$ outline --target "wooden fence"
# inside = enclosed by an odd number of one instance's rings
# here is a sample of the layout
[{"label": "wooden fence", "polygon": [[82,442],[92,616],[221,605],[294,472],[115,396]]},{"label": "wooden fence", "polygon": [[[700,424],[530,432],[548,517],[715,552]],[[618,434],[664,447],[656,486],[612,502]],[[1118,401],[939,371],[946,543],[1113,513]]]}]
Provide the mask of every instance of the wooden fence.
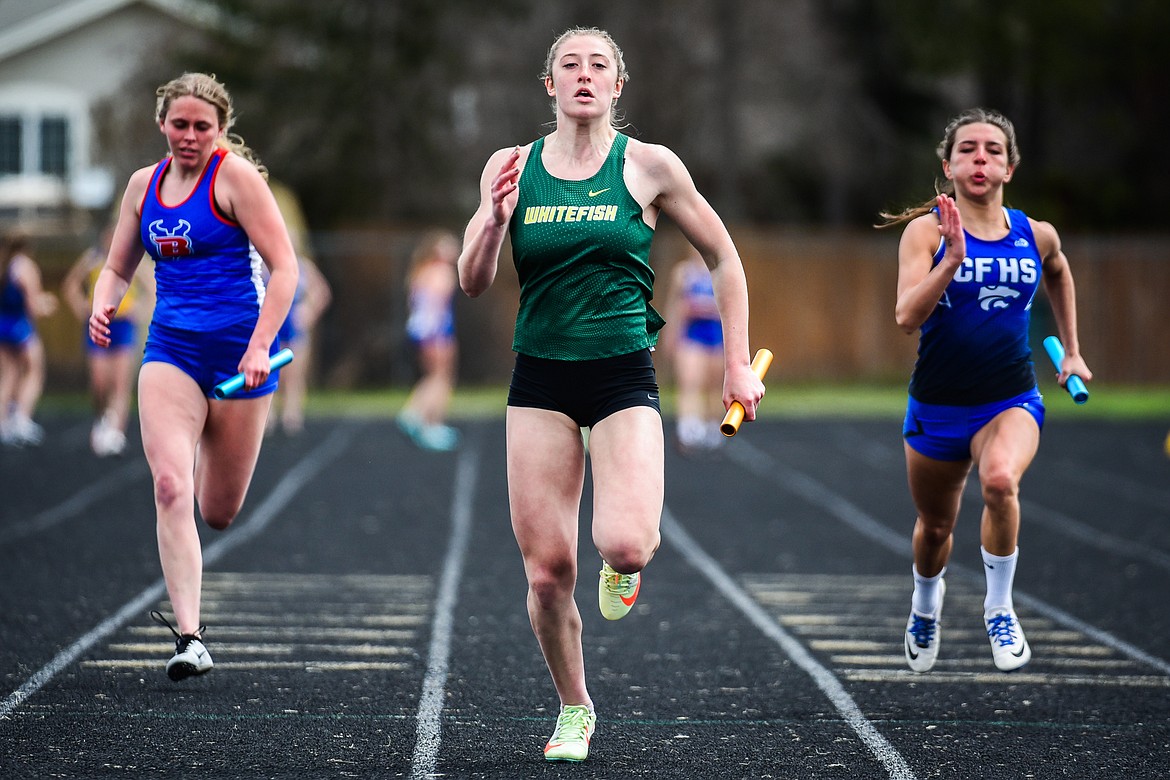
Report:
[{"label": "wooden fence", "polygon": [[[733,228],[750,283],[752,347],[767,346],[776,354],[775,376],[798,382],[900,382],[907,378],[915,356],[916,337],[902,334],[893,321],[897,265],[897,231],[817,232],[752,228]],[[314,234],[313,243],[319,264],[334,288],[334,303],[319,329],[314,374],[319,385],[341,388],[406,384],[413,379],[413,357],[403,331],[405,312],[404,281],[409,254],[421,231],[412,227]],[[1098,380],[1122,384],[1170,384],[1170,237],[1099,237],[1063,235],[1064,247],[1075,273],[1082,349]],[[460,378],[465,384],[506,383],[512,366],[511,333],[519,293],[509,257],[503,257],[495,285],[477,300],[460,297],[456,312],[461,349]],[[80,325],[65,306],[40,325],[49,363],[49,389],[84,389],[85,375]],[[653,259],[658,278],[655,303],[665,304],[671,265],[688,250],[677,230],[664,225],[656,238]],[[56,289],[81,245],[60,239],[41,243],[38,253],[48,289]],[[1042,293],[1033,312],[1033,343],[1055,331]]]}]

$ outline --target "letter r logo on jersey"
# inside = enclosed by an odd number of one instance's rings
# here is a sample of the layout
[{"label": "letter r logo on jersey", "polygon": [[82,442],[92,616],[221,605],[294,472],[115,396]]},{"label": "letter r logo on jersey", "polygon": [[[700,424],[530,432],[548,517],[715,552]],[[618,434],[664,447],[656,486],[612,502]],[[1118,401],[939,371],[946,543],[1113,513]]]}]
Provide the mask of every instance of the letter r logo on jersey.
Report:
[{"label": "letter r logo on jersey", "polygon": [[190,223],[185,220],[180,219],[176,227],[169,229],[165,228],[162,220],[157,220],[151,223],[148,228],[151,240],[156,247],[160,256],[165,257],[180,257],[189,256],[192,252],[192,244],[188,236],[191,227]]}]

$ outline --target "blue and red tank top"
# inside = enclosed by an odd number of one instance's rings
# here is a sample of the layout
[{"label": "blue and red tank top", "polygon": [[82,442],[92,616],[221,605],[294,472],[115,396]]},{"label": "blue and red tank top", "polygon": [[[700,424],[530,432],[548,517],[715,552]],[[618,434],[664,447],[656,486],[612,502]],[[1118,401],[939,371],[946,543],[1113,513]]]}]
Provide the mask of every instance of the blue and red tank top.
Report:
[{"label": "blue and red tank top", "polygon": [[212,155],[195,188],[183,202],[171,205],[163,203],[159,195],[161,182],[172,162],[169,156],[156,165],[141,205],[141,241],[155,262],[157,297],[152,323],[187,331],[206,332],[257,320],[264,296],[260,257],[252,252],[249,238],[240,225],[223,214],[215,203],[215,181],[228,151],[218,148]]}]

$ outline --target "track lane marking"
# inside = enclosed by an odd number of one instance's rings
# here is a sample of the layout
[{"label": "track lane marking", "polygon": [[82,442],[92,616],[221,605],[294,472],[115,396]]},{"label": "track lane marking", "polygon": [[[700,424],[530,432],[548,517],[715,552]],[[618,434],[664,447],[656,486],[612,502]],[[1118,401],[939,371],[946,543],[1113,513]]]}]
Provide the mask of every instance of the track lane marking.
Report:
[{"label": "track lane marking", "polygon": [[[207,572],[203,583],[220,594],[214,608],[203,602],[202,618],[214,626],[217,667],[230,670],[261,669],[287,669],[313,672],[402,671],[417,667],[420,654],[415,646],[426,617],[416,612],[427,611],[434,584],[429,576],[367,575],[358,580],[347,575],[301,573],[274,578],[265,573],[233,572]],[[167,628],[155,624],[123,628],[118,639],[103,646],[104,657],[82,661],[81,668],[122,670],[133,669],[145,675],[160,663],[159,652],[170,645],[174,637]],[[349,603],[361,602],[380,615],[363,615],[351,609],[341,614],[322,614],[313,597],[324,594],[348,598]],[[237,599],[255,598],[258,592],[264,594],[266,612],[237,612]],[[164,600],[158,608],[165,612],[170,604]],[[371,628],[370,623],[395,628]]]},{"label": "track lane marking", "polygon": [[[355,428],[351,423],[337,429],[321,444],[285,474],[272,491],[245,520],[235,525],[234,533],[221,537],[203,551],[204,567],[208,566],[233,549],[257,536],[314,476],[343,452],[352,438]],[[0,719],[4,719],[60,672],[131,619],[154,605],[165,593],[165,585],[161,577],[126,603],[122,608],[61,651],[0,703]]]},{"label": "track lane marking", "polygon": [[916,777],[903,757],[866,717],[835,675],[818,661],[804,645],[786,630],[729,575],[725,572],[721,565],[707,554],[675,519],[668,508],[664,505],[662,519],[663,537],[678,550],[694,569],[704,576],[766,636],[774,641],[800,669],[806,673],[829,700],[845,722],[858,736],[874,756],[884,767],[892,780],[915,780]]},{"label": "track lane marking", "polygon": [[50,529],[65,521],[78,516],[98,501],[145,476],[149,478],[149,471],[145,460],[135,460],[110,473],[102,475],[98,480],[83,488],[61,503],[42,512],[23,522],[13,522],[0,529],[0,546]]},{"label": "track lane marking", "polygon": [[451,514],[452,531],[439,582],[434,611],[430,646],[417,717],[416,741],[411,761],[411,779],[418,780],[434,777],[441,743],[441,717],[449,668],[452,635],[454,630],[454,610],[469,543],[472,515],[472,504],[479,467],[478,449],[465,445],[460,452],[454,486]]},{"label": "track lane marking", "polygon": [[[906,622],[888,618],[904,609],[907,584],[898,575],[836,575],[832,587],[824,577],[789,574],[745,574],[740,577],[747,591],[783,625],[798,624],[792,630],[812,650],[828,658],[829,665],[845,680],[877,681],[874,675],[888,674],[881,681],[910,685],[924,678],[907,671],[900,643]],[[1043,617],[1025,619],[1025,630],[1036,653],[1024,674],[1006,674],[992,670],[986,633],[982,628],[982,592],[967,579],[958,579],[948,591],[948,615],[944,622],[945,652],[932,673],[974,675],[984,685],[1004,686],[1040,680],[1047,685],[1074,684],[1078,685],[1166,687],[1170,678],[1147,675],[1147,667],[1078,631],[1052,630],[1053,621]],[[868,598],[857,598],[863,592]]]},{"label": "track lane marking", "polygon": [[[851,502],[808,475],[778,461],[766,452],[744,440],[728,450],[728,456],[747,471],[778,485],[814,506],[820,507],[858,533],[902,557],[911,558],[910,540],[908,535],[897,533]],[[1110,633],[1094,626],[1051,604],[1017,589],[1013,594],[1017,605],[1021,604],[1062,626],[1078,631],[1130,658],[1155,669],[1163,675],[1170,676],[1170,662],[1157,657]],[[973,583],[986,581],[983,574],[952,560],[948,565],[948,573]]]},{"label": "track lane marking", "polygon": [[[362,671],[405,671],[411,668],[413,664],[397,662],[315,660],[291,661],[238,661],[216,662],[215,670],[300,670],[308,672]],[[146,668],[156,667],[160,661],[156,656],[148,658],[112,659],[86,661],[81,662],[80,666],[85,668],[140,671]]]}]

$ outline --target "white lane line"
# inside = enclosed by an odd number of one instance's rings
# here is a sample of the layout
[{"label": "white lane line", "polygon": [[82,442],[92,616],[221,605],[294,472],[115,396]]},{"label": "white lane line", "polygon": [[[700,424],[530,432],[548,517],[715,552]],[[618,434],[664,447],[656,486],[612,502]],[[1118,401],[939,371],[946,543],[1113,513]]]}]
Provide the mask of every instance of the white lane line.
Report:
[{"label": "white lane line", "polygon": [[1170,555],[1146,544],[1133,541],[1104,532],[1060,512],[1043,507],[1033,502],[1020,499],[1021,508],[1030,523],[1038,523],[1053,531],[1082,542],[1099,550],[1141,560],[1166,571],[1170,571]]},{"label": "white lane line", "polygon": [[[844,667],[882,668],[907,671],[898,642],[889,641],[906,629],[885,618],[900,610],[906,596],[906,584],[900,575],[884,575],[885,584],[873,576],[836,575],[840,581],[835,589],[823,588],[824,578],[808,585],[804,599],[795,598],[796,588],[807,581],[803,575],[757,575],[739,577],[748,593],[812,650],[829,655],[828,664],[841,679],[853,681],[854,669]],[[1044,674],[1048,684],[1058,684],[1067,677],[1075,683],[1094,674],[1102,686],[1128,685],[1115,679],[1120,676],[1135,677],[1148,673],[1146,665],[1122,656],[1110,647],[1092,642],[1083,632],[1051,629],[1052,621],[1041,616],[1027,619],[1028,635],[1035,645],[1045,643],[1043,658],[1028,669],[1029,674]],[[986,667],[986,631],[950,626],[946,632],[951,650],[938,667],[942,672],[981,671]],[[948,590],[948,608],[959,606],[961,612],[979,616],[982,612],[982,588],[976,588],[963,577]],[[984,678],[988,685],[1011,685],[1020,681],[1015,674],[1000,674]],[[848,618],[848,633],[831,630],[834,617]],[[889,682],[914,683],[916,674],[890,676]],[[793,624],[789,618],[812,617],[817,620]],[[845,586],[867,598],[851,598]]]},{"label": "white lane line", "polygon": [[1109,686],[1121,688],[1170,688],[1170,678],[1159,676],[1131,676],[1103,677],[1096,675],[1062,675],[1055,679],[1052,675],[1014,672],[1007,674],[1001,672],[969,673],[950,673],[933,670],[928,674],[916,674],[908,669],[898,670],[869,670],[851,669],[843,672],[843,676],[851,682],[886,683],[902,682],[919,684],[930,683],[974,684],[984,688],[991,685],[1011,684]]},{"label": "white lane line", "polygon": [[674,518],[669,509],[663,507],[662,530],[665,538],[686,558],[693,568],[702,574],[766,636],[774,641],[814,682],[830,701],[842,717],[885,768],[893,780],[914,780],[915,776],[903,757],[869,721],[833,673],[819,663],[803,645],[789,633],[727,574],[720,565],[701,548]]},{"label": "white lane line", "polygon": [[[413,665],[409,663],[395,662],[361,661],[309,660],[284,662],[283,661],[245,661],[215,662],[216,670],[296,670],[308,672],[363,671],[408,671]],[[158,665],[157,656],[139,659],[115,659],[84,661],[80,664],[83,668],[136,670],[140,672],[145,668],[149,668]]]},{"label": "white lane line", "polygon": [[[1128,659],[1050,658],[1046,649],[1043,665],[1058,670],[1072,670],[1080,674],[1067,674],[1057,671],[1038,674],[1046,679],[1047,684],[1057,685],[1067,679],[1086,677],[1089,672],[1124,671],[1141,668],[1138,664]],[[890,671],[908,671],[903,654],[878,655],[870,652],[860,655],[831,655],[831,661],[837,667],[888,667]],[[988,666],[985,658],[957,658],[938,663],[933,669],[942,671],[972,669],[980,673]],[[999,673],[986,675],[991,684],[1015,684],[1019,679],[1016,674]],[[1108,677],[1102,676],[1094,678],[1102,685],[1117,684],[1118,676]],[[900,681],[905,682],[915,682],[922,676],[911,672]],[[843,677],[860,670],[849,668],[841,668]],[[1160,677],[1164,685],[1170,685],[1170,678]],[[1127,675],[1127,677],[1147,677],[1153,679],[1153,675]]]},{"label": "white lane line", "polygon": [[[217,630],[220,624],[244,626],[268,632],[270,626],[287,626],[311,628],[349,628],[370,629],[380,627],[399,627],[423,625],[427,618],[421,614],[351,615],[327,614],[311,611],[287,614],[234,613],[206,608],[206,602],[202,602],[201,613],[207,621],[214,620]],[[370,605],[370,609],[385,609],[387,604],[383,602]],[[165,628],[161,627],[160,635],[169,635]]]},{"label": "white lane line", "polygon": [[[1031,522],[1036,522],[1051,530],[1102,551],[1140,560],[1170,572],[1170,554],[1136,541],[1104,531],[1060,512],[1021,498],[1021,508]],[[1115,494],[1124,500],[1143,503],[1163,513],[1170,504],[1170,491],[1157,489],[1119,475],[1107,473],[1064,459],[1057,462],[1058,467],[1053,472],[1056,478],[1075,483],[1081,488],[1090,487]],[[881,459],[871,456],[871,450],[880,446],[893,455],[895,450],[864,436],[860,432],[849,430],[848,435],[838,432],[836,436],[841,450],[877,470],[889,471],[903,468],[904,463],[902,449],[896,451],[897,458],[891,457]],[[982,501],[981,489],[977,479],[968,480],[963,497],[964,501],[978,507],[976,513],[981,511]]]},{"label": "white lane line", "polygon": [[469,542],[472,514],[472,504],[479,463],[477,451],[467,446],[462,451],[458,462],[452,507],[452,530],[437,593],[431,641],[428,653],[428,665],[424,678],[417,721],[416,742],[411,763],[411,778],[418,780],[434,776],[441,739],[441,717],[449,668],[449,661],[453,624],[453,614]]},{"label": "white lane line", "polygon": [[64,521],[81,514],[92,505],[121,489],[125,486],[149,474],[146,462],[142,460],[135,460],[108,474],[103,475],[99,480],[83,488],[63,502],[40,513],[25,521],[12,523],[0,530],[0,545],[31,536],[49,529]]},{"label": "white lane line", "polygon": [[[408,641],[417,635],[416,631],[408,629],[361,629],[302,626],[224,625],[215,624],[216,641],[250,640],[259,635],[275,639],[295,639],[299,638],[326,641],[356,641],[379,642]],[[135,626],[128,629],[128,633],[140,636],[171,637],[170,633],[164,628],[160,630],[144,626]]]},{"label": "white lane line", "polygon": [[[340,601],[315,598],[317,591],[312,591],[314,598],[302,600],[309,602],[315,611],[304,613],[309,615],[320,614],[351,616],[356,619],[365,617],[371,619],[380,618],[376,613],[384,609],[386,602],[375,599],[365,600],[357,598]],[[431,600],[433,596],[416,587],[405,592],[397,588],[393,589],[400,600],[396,607],[397,619],[414,619],[425,620],[431,611]],[[202,612],[220,612],[232,609],[261,613],[272,605],[272,596],[265,599],[256,599],[251,592],[241,599],[226,599],[217,594],[211,598],[201,600]],[[164,598],[159,604],[160,609],[174,611],[170,601]],[[283,596],[283,592],[273,591],[273,596]],[[392,616],[380,616],[387,619]],[[404,599],[414,599],[408,602]]]},{"label": "white lane line", "polygon": [[1089,467],[1084,464],[1063,458],[1053,463],[1057,477],[1080,488],[1091,487],[1111,493],[1121,501],[1140,502],[1157,511],[1164,512],[1170,505],[1170,490],[1160,489],[1143,483],[1123,475]]},{"label": "white lane line", "polygon": [[[413,655],[414,649],[409,647],[380,644],[356,644],[286,643],[273,643],[251,644],[236,642],[231,644],[231,652],[240,656],[291,656],[298,653],[316,653],[326,655],[372,656]],[[152,654],[157,652],[159,644],[155,642],[123,642],[110,644],[105,647],[111,654]]]},{"label": "white lane line", "polygon": [[[1144,561],[1165,571],[1170,571],[1170,554],[1136,541],[1103,531],[1057,511],[1020,498],[1020,506],[1030,523],[1034,522],[1098,550]],[[1163,513],[1170,504],[1170,491],[1160,490],[1125,477],[1086,467],[1063,458],[1053,472],[1055,478],[1074,483],[1081,488],[1088,486],[1098,490],[1110,492],[1126,501],[1143,503]],[[903,451],[874,440],[853,429],[835,432],[838,448],[849,456],[865,462],[871,468],[888,471],[903,468]],[[983,498],[978,479],[970,479],[963,494],[964,501],[980,506],[976,513],[982,510]],[[879,457],[872,454],[880,448],[887,456]]]},{"label": "white lane line", "polygon": [[[349,424],[335,430],[327,440],[310,453],[284,476],[269,495],[246,520],[235,525],[232,533],[222,537],[205,550],[203,556],[205,567],[244,542],[249,541],[264,529],[300,490],[308,484],[313,476],[344,451],[353,435],[353,429]],[[56,675],[135,616],[140,615],[155,604],[165,593],[165,582],[160,578],[128,602],[122,608],[67,647],[0,703],[0,718],[5,718]]]},{"label": "white lane line", "polygon": [[[277,581],[263,576],[256,578],[266,583],[281,582],[280,588],[269,586],[268,613],[232,612],[234,593],[255,595],[248,573],[230,572],[208,572],[203,583],[214,582],[222,594],[222,605],[212,610],[203,602],[202,618],[215,626],[217,652],[230,659],[227,669],[301,669],[312,672],[349,671],[361,669],[404,670],[418,665],[403,660],[417,658],[418,628],[428,621],[433,595],[428,581],[426,602],[422,601],[418,578],[388,577],[357,581],[345,576],[301,574],[296,578],[285,577]],[[163,641],[171,639],[165,626],[131,626],[120,631],[131,641],[113,641],[103,646],[111,657],[82,661],[85,668],[136,668],[139,674],[147,674],[154,662],[143,660],[151,657]],[[314,602],[313,595],[328,592],[334,596],[352,594],[366,599],[369,609],[392,610],[378,624],[398,628],[372,628],[353,613],[338,615],[299,611],[302,604]],[[404,607],[421,614],[397,615]],[[398,598],[402,590],[415,604]]]},{"label": "white lane line", "polygon": [[[857,532],[900,556],[910,557],[911,553],[909,535],[895,532],[815,479],[777,460],[745,440],[727,450],[731,458],[747,470],[784,488],[815,506],[819,506]],[[1149,666],[1170,677],[1170,664],[1103,630],[1095,627],[1040,599],[1018,590],[1013,594],[1016,601],[1061,625],[1078,631],[1130,658]],[[948,572],[979,582],[984,582],[984,576],[952,560],[948,565]]]}]

